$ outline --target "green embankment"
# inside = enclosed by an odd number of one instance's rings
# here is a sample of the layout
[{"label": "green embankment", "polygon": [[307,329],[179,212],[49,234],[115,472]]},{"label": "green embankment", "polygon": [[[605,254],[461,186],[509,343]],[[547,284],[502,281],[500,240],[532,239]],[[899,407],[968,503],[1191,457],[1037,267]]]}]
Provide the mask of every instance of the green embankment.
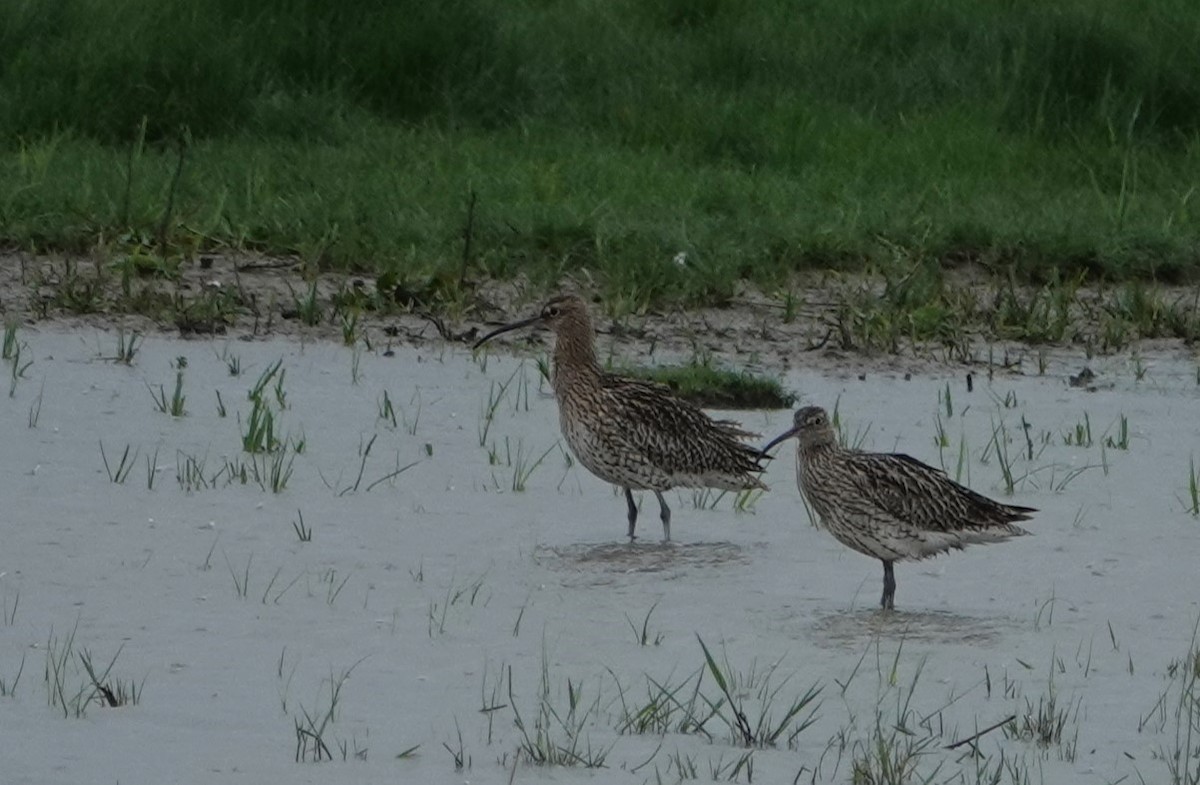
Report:
[{"label": "green embankment", "polygon": [[[1069,0],[1052,4],[1035,0],[768,0],[756,4],[733,0],[479,0],[345,3],[331,0],[9,0],[0,9],[0,242],[28,249],[122,253],[156,241],[169,203],[170,254],[223,245],[299,255],[322,266],[412,279],[457,278],[469,193],[476,195],[471,274],[551,279],[586,269],[605,293],[631,301],[718,302],[744,277],[770,287],[807,268],[858,269],[895,259],[980,260],[1037,280],[1053,267],[1120,278],[1196,279],[1199,246],[1196,191],[1200,175],[1200,6],[1191,0]],[[172,187],[182,137],[187,140],[177,187]]]}]

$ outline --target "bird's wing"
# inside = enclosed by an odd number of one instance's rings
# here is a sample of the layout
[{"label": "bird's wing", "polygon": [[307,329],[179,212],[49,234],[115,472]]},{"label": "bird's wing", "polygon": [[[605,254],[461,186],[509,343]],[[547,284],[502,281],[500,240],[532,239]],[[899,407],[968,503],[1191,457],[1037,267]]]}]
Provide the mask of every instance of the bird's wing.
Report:
[{"label": "bird's wing", "polygon": [[665,385],[606,373],[602,380],[602,395],[610,415],[605,418],[615,437],[654,464],[669,472],[701,473],[705,471],[760,472],[764,470],[758,451],[739,440],[755,436],[731,421],[715,421],[693,404],[677,398]]},{"label": "bird's wing", "polygon": [[904,454],[868,453],[848,453],[846,473],[856,492],[865,500],[895,518],[915,527],[930,530],[953,530],[1007,525],[1015,521],[1028,520],[1035,509],[999,503],[953,481],[942,471]]}]

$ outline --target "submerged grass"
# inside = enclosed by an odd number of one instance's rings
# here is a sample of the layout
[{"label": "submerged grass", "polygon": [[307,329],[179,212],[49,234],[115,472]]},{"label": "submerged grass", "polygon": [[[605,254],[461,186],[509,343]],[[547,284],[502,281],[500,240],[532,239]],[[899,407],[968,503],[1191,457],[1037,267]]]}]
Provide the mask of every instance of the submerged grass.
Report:
[{"label": "submerged grass", "polygon": [[[0,241],[31,250],[104,251],[128,280],[169,276],[199,250],[237,248],[297,256],[313,268],[373,273],[385,291],[404,303],[461,302],[471,277],[524,275],[536,282],[587,271],[609,299],[637,307],[654,301],[726,303],[741,278],[776,288],[798,269],[859,270],[891,259],[897,248],[951,264],[977,260],[1041,282],[1051,271],[1172,280],[1195,274],[1194,177],[1200,151],[1199,9],[1181,0],[1037,3],[1032,0],[813,2],[608,3],[471,0],[447,4],[394,4],[361,16],[329,0],[269,0],[250,11],[238,3],[133,0],[116,7],[98,0],[13,0],[0,9]],[[60,305],[98,308],[94,290],[80,282],[61,290]],[[297,316],[311,323],[329,318],[305,289],[295,295]],[[1048,319],[1023,322],[1055,330],[1055,301],[1046,298],[1030,306]],[[918,328],[939,306],[913,308]]]},{"label": "submerged grass", "polygon": [[45,652],[44,682],[47,690],[48,706],[62,711],[64,718],[84,718],[89,707],[94,704],[111,708],[140,704],[144,682],[124,681],[111,675],[117,660],[123,650],[122,644],[102,671],[98,671],[88,650],[76,648],[77,621],[69,634],[62,638],[56,637],[52,628],[46,643]]}]

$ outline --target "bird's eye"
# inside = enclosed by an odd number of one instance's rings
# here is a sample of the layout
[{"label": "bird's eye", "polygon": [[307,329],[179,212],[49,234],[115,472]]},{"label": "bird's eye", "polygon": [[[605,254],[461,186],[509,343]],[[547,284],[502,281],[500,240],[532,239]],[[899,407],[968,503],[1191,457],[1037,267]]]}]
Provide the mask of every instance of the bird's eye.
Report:
[{"label": "bird's eye", "polygon": [[559,314],[559,310],[557,306],[547,306],[545,310],[545,315],[550,318],[556,318]]}]

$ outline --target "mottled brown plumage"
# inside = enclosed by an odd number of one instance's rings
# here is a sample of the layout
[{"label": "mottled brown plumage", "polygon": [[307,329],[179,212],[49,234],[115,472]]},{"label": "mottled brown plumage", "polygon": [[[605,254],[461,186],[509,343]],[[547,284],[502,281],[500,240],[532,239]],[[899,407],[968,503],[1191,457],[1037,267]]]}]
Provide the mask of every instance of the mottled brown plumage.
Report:
[{"label": "mottled brown plumage", "polygon": [[884,568],[884,587],[881,605],[886,609],[894,608],[894,561],[920,559],[972,544],[998,541],[1029,533],[1013,523],[1029,519],[1036,509],[999,503],[954,482],[943,472],[904,454],[867,453],[841,447],[824,409],[810,405],[795,412],[793,427],[763,447],[763,453],[787,438],[797,437],[797,479],[799,488],[824,527],[843,544],[863,554],[882,560]]},{"label": "mottled brown plumage", "polygon": [[628,536],[634,540],[637,510],[631,490],[653,490],[659,502],[665,540],[670,541],[670,510],[661,492],[674,487],[708,487],[736,490],[767,487],[755,476],[763,471],[762,454],[739,440],[755,436],[731,421],[714,421],[697,407],[674,396],[665,385],[616,375],[602,369],[595,353],[594,332],[586,304],[578,296],[568,295],[551,299],[537,316],[496,329],[477,341],[476,347],[504,332],[537,324],[549,326],[556,334],[551,382],[559,405],[561,431],[576,458],[596,476],[624,489],[628,512]]}]

